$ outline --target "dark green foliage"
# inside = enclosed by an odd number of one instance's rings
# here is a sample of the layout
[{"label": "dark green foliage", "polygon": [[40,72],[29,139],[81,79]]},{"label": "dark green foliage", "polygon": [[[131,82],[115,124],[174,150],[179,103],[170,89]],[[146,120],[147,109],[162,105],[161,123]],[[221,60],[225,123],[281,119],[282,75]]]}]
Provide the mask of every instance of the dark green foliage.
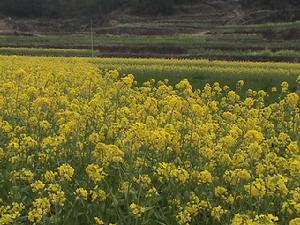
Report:
[{"label": "dark green foliage", "polygon": [[202,1],[200,0],[0,0],[0,13],[13,16],[26,17],[37,17],[41,16],[52,17],[56,17],[84,15],[102,15],[107,13],[113,10],[121,7],[125,5],[131,7],[133,12],[140,14],[149,14],[153,15],[164,14],[168,14],[172,12],[175,3],[183,3],[197,1]]},{"label": "dark green foliage", "polygon": [[244,8],[253,7],[262,7],[268,9],[274,9],[281,10],[292,9],[296,7],[300,7],[300,3],[299,0],[241,0],[241,3]]},{"label": "dark green foliage", "polygon": [[0,3],[0,11],[3,13],[10,15],[17,15],[22,17],[35,16],[40,16],[41,14],[41,10],[42,6],[41,1],[43,0],[1,0]]},{"label": "dark green foliage", "polygon": [[[42,16],[47,17],[59,17],[78,16],[103,15],[115,9],[125,6],[130,6],[133,12],[139,14],[152,14],[150,15],[168,14],[172,13],[175,4],[179,4],[203,1],[204,0],[0,0],[0,13],[12,16],[27,17],[38,17]],[[269,9],[294,9],[300,6],[300,1],[298,0],[239,0],[244,8],[259,7]]]},{"label": "dark green foliage", "polygon": [[0,0],[0,13],[12,16],[25,17],[38,17],[42,16],[49,17],[64,17],[82,15],[99,15],[104,14],[113,10],[119,7],[124,3],[128,2],[130,0]]},{"label": "dark green foliage", "polygon": [[134,12],[138,14],[145,14],[143,13],[155,15],[156,14],[168,14],[172,12],[172,9],[174,4],[174,0],[162,0],[164,1],[158,0],[132,0],[131,3],[132,7]]}]

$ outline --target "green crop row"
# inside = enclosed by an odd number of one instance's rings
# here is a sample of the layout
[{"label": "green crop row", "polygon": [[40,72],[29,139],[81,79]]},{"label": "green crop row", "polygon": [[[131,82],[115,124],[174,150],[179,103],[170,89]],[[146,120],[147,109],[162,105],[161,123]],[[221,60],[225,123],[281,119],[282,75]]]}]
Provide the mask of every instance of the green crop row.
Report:
[{"label": "green crop row", "polygon": [[[102,35],[96,35],[94,38],[94,46],[124,46],[128,47],[133,46],[167,46],[187,48],[221,48],[219,49],[227,48],[262,49],[266,48],[273,49],[294,49],[300,46],[300,41],[286,41],[278,40],[272,41],[266,40],[260,35],[251,34],[247,35],[243,34],[210,34],[206,35],[188,35],[166,36],[120,36],[116,35],[112,36]],[[3,47],[11,46],[12,47],[44,47],[75,48],[86,48],[91,46],[91,37],[87,33],[82,35],[50,35],[32,36],[0,35],[0,45]]]}]

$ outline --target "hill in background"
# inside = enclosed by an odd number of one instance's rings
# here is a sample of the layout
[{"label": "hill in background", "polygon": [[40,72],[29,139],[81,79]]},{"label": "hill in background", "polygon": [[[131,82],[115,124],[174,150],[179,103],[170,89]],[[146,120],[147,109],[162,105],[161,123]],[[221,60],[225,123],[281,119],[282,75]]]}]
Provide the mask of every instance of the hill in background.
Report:
[{"label": "hill in background", "polygon": [[[1,0],[0,5],[0,11],[2,15],[0,19],[0,50],[1,54],[60,55],[89,56],[91,47],[91,26],[94,35],[93,46],[95,56],[101,56],[137,57],[201,58],[235,60],[274,61],[300,61],[300,9],[298,0],[281,1],[277,0],[167,0],[74,0],[70,1],[62,0],[31,0]],[[51,48],[51,51],[38,49],[19,49],[21,48]],[[17,49],[6,49],[12,47]]]},{"label": "hill in background", "polygon": [[65,32],[87,32],[90,28],[90,19],[93,18],[95,28],[98,33],[105,34],[146,34],[195,33],[202,32],[220,25],[237,24],[253,24],[271,22],[288,22],[300,19],[300,2],[296,0],[211,0],[120,0],[42,0],[1,0],[0,5],[0,12],[2,15],[0,22],[0,30],[3,32]]}]

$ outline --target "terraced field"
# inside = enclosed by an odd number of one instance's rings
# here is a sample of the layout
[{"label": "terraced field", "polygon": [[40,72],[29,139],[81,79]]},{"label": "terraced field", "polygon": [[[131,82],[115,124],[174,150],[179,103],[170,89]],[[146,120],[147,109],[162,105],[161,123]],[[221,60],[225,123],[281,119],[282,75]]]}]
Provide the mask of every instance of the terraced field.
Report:
[{"label": "terraced field", "polygon": [[[300,48],[300,21],[295,20],[286,22],[282,21],[270,22],[272,17],[279,11],[262,11],[247,13],[241,10],[236,1],[218,1],[204,1],[204,3],[177,6],[174,14],[169,16],[159,16],[151,18],[143,16],[136,16],[125,10],[112,13],[107,19],[106,23],[100,25],[98,20],[94,21],[93,35],[94,55],[108,57],[150,57],[173,58],[204,58],[224,60],[271,61],[278,61],[299,62]],[[17,30],[13,33],[6,32],[0,35],[0,47],[26,48],[83,49],[81,56],[91,55],[86,53],[92,46],[89,20],[84,22],[72,31],[59,29],[58,24],[62,27],[73,27],[71,20],[62,24],[52,21],[39,21],[29,20],[32,28],[22,29],[24,21],[17,21],[14,25]],[[47,50],[23,51],[2,50],[2,54],[44,55]],[[79,56],[80,52],[66,53],[60,52],[60,56]],[[286,12],[297,14],[297,10]]]},{"label": "terraced field", "polygon": [[[204,35],[188,34],[182,34],[175,36],[116,36],[99,35],[94,37],[94,56],[125,57],[151,57],[174,58],[205,58],[214,59],[237,60],[266,61],[285,61],[298,62],[300,53],[300,40],[275,40],[271,41],[266,39],[260,34],[208,34]],[[91,50],[91,37],[87,35],[49,35],[27,36],[0,35],[1,54],[8,54],[37,55],[47,55],[47,50],[48,49],[79,49],[83,52],[77,51],[70,52],[66,50],[67,54],[60,50],[60,56],[86,56],[92,55],[85,53]],[[13,48],[19,48],[22,47],[22,51],[13,51]],[[54,52],[49,51],[48,54],[50,57]],[[33,51],[33,48],[38,48],[39,50]],[[23,48],[32,48],[27,50]]]}]

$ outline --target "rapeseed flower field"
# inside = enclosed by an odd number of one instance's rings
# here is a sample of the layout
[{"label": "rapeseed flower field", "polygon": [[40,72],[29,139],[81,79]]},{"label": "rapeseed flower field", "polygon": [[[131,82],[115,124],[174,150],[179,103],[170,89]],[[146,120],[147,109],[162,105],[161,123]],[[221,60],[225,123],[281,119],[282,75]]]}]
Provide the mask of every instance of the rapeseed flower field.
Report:
[{"label": "rapeseed flower field", "polygon": [[138,225],[142,224],[179,225],[199,224],[266,225],[279,224],[300,225],[300,114],[299,95],[289,91],[289,83],[283,82],[280,90],[273,89],[278,95],[278,100],[270,103],[267,92],[261,90],[243,90],[244,83],[241,79],[234,90],[216,83],[195,91],[187,79],[174,86],[169,85],[167,80],[155,82],[151,80],[138,87],[132,74],[123,76],[116,70],[100,71],[98,67],[88,59],[66,58],[28,58],[0,56],[0,225],[13,224],[81,224],[99,224]]}]

